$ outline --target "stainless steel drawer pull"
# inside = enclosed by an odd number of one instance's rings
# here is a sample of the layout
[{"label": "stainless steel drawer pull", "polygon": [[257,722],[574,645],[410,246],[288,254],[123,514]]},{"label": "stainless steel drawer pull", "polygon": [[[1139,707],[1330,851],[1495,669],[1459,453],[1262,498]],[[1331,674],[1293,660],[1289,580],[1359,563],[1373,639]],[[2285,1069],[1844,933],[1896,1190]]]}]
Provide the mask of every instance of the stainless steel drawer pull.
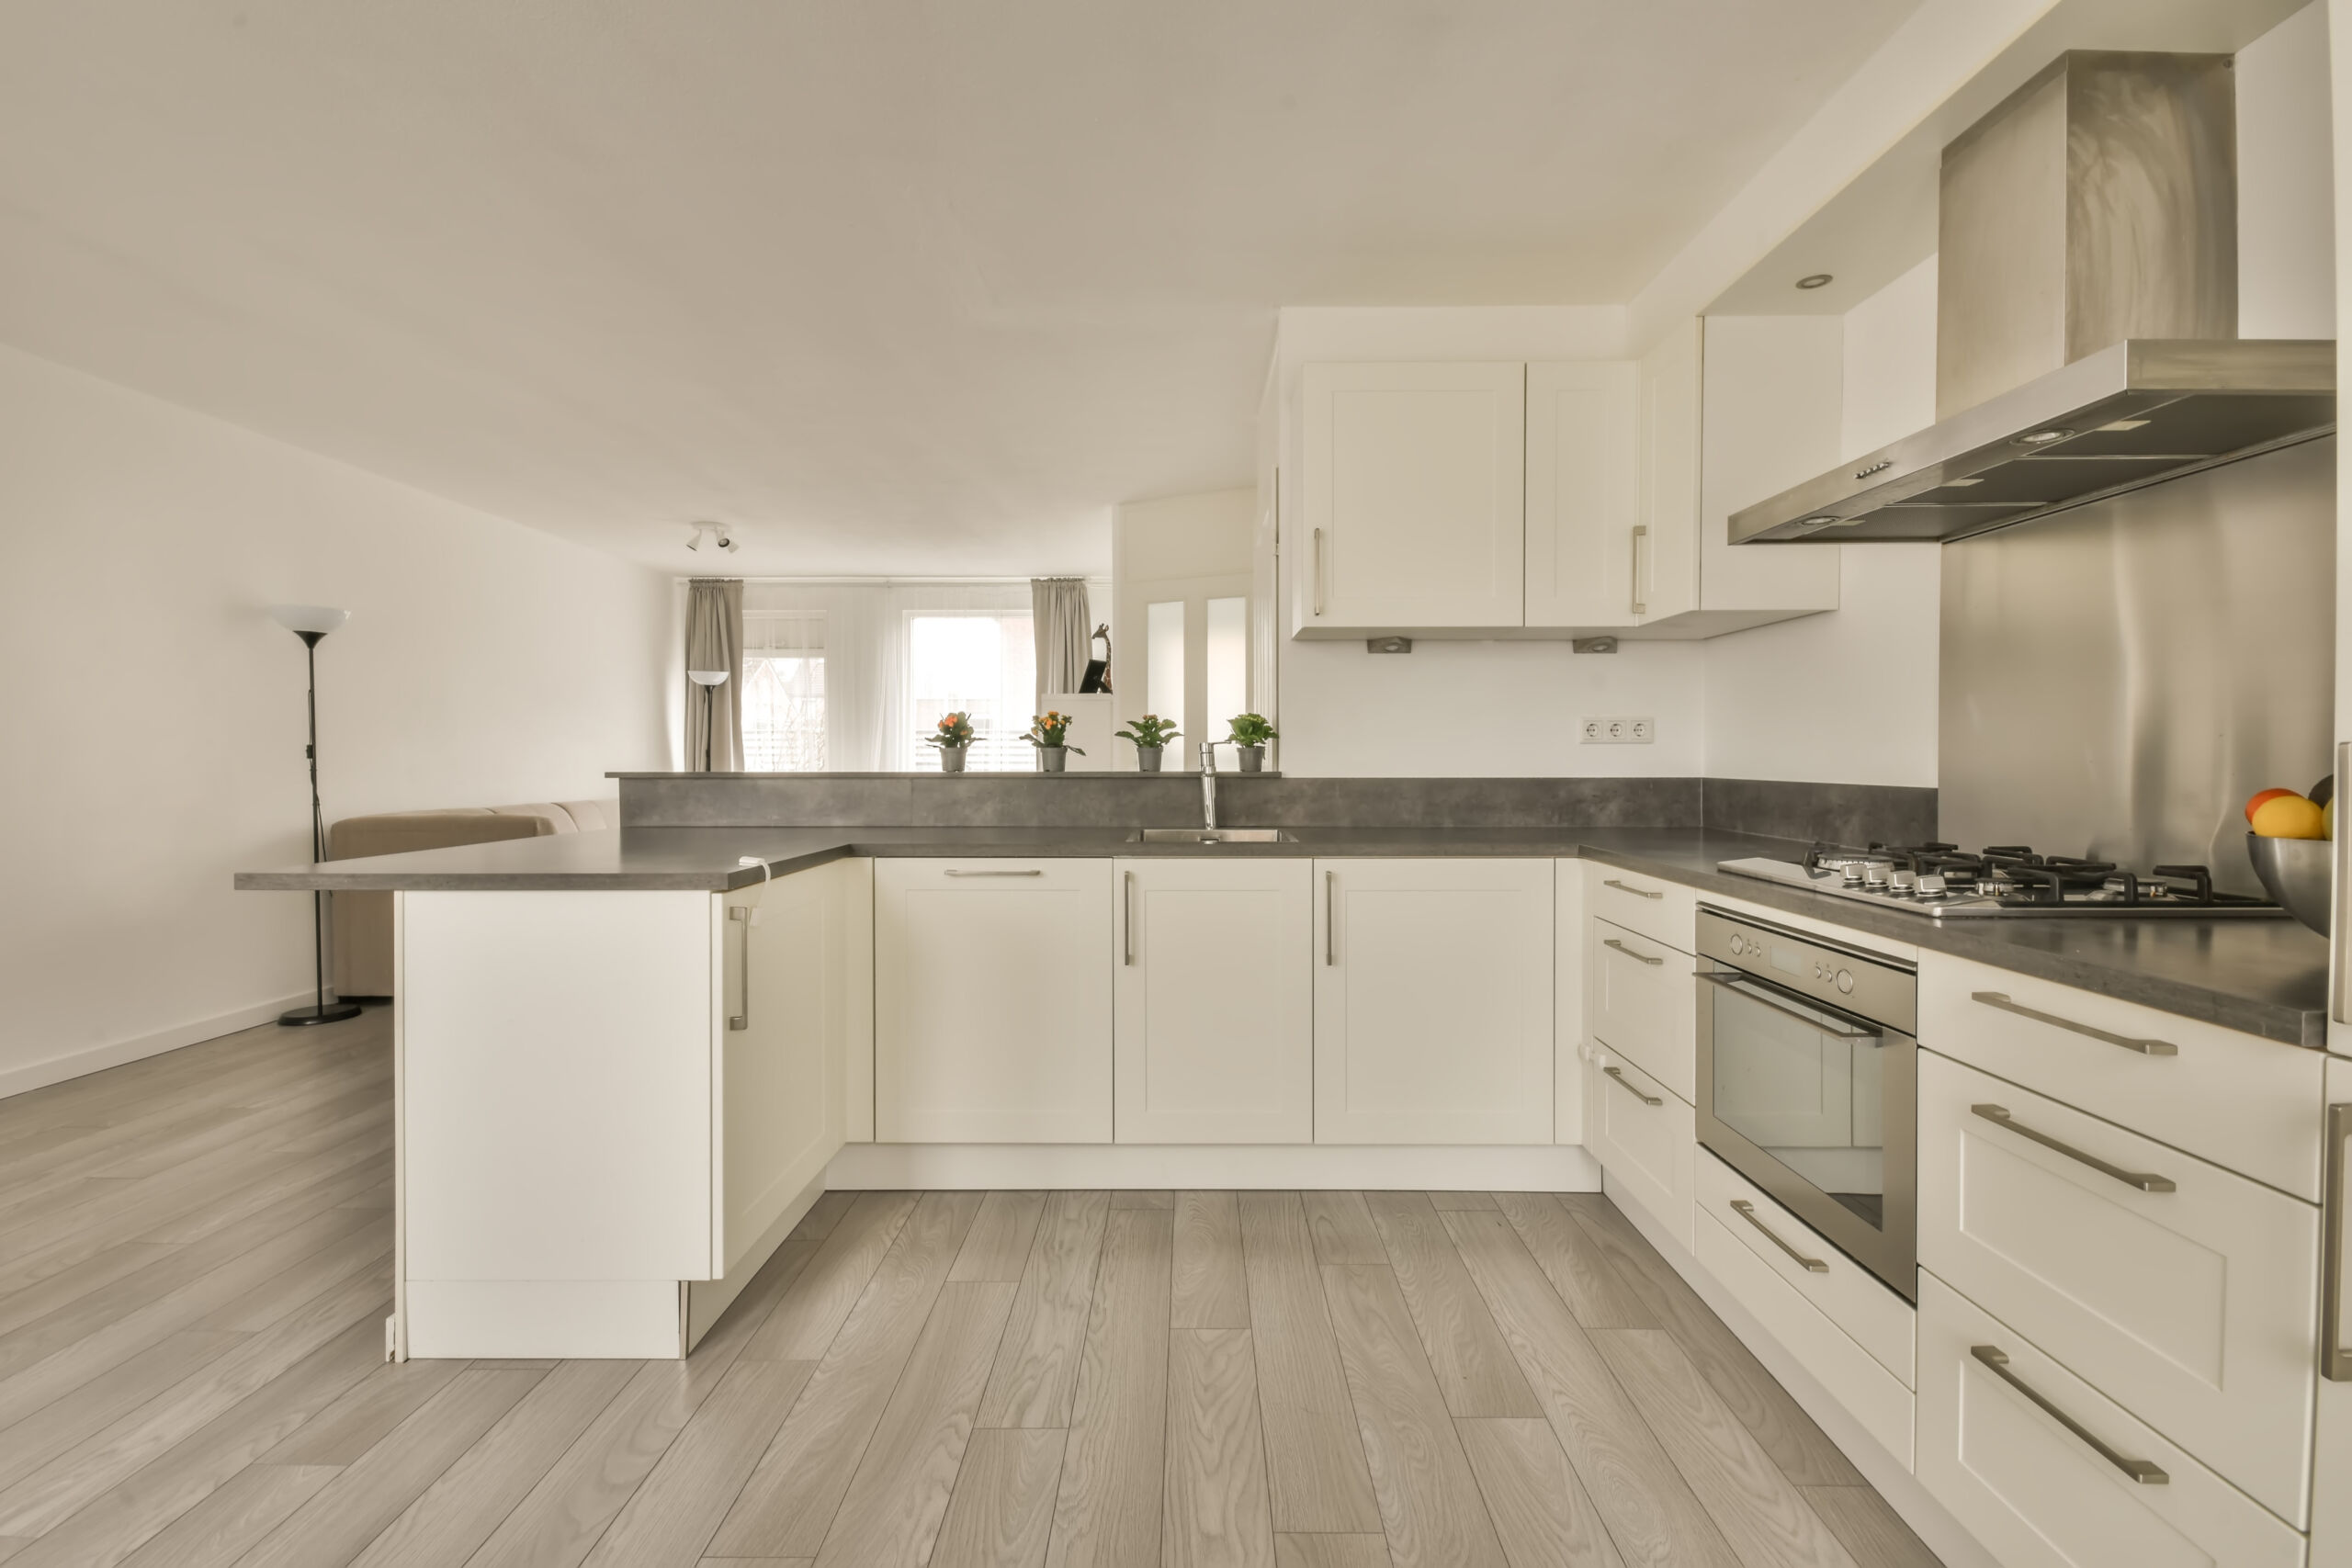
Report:
[{"label": "stainless steel drawer pull", "polygon": [[1614,950],[1649,966],[1662,966],[1665,961],[1661,958],[1644,954],[1631,948],[1618,939],[1603,939],[1602,945]]},{"label": "stainless steel drawer pull", "polygon": [[1842,1030],[1825,1023],[1819,1019],[1738,988],[1742,976],[1702,971],[1694,973],[1694,978],[1724,988],[1747,1001],[1812,1028],[1828,1038],[1851,1042],[1880,1042],[1883,1037],[1876,1032]]},{"label": "stainless steel drawer pull", "polygon": [[2168,1473],[2151,1461],[2132,1459],[2121,1454],[2018,1377],[2010,1368],[2008,1355],[1996,1346],[1981,1345],[1972,1347],[1971,1355],[2009,1386],[2119,1470],[2139,1483],[2154,1485],[2168,1484]]},{"label": "stainless steel drawer pull", "polygon": [[1800,1252],[1757,1216],[1752,1202],[1745,1200],[1731,1200],[1729,1206],[1749,1224],[1764,1235],[1789,1257],[1807,1270],[1817,1273],[1828,1273],[1829,1266],[1826,1260],[1808,1257]]},{"label": "stainless steel drawer pull", "polygon": [[731,1032],[748,1031],[751,1021],[750,979],[751,968],[751,934],[753,923],[754,906],[739,906],[728,907],[727,918],[729,922],[741,924],[742,929],[741,942],[742,961],[739,978],[742,1012],[727,1016],[727,1029]]},{"label": "stainless steel drawer pull", "polygon": [[2178,1046],[2160,1039],[2128,1037],[2074,1021],[2016,1003],[2007,994],[1996,992],[1973,992],[1971,998],[1974,1002],[2027,1018],[2149,1056],[2173,1056],[2178,1055]]},{"label": "stainless steel drawer pull", "polygon": [[2131,1171],[2016,1122],[2007,1108],[1995,1104],[1975,1104],[1971,1107],[1972,1113],[2133,1188],[2149,1192],[2171,1192],[2177,1190],[2177,1182],[2161,1175]]},{"label": "stainless steel drawer pull", "polygon": [[1635,886],[1616,879],[1604,879],[1604,886],[1642,897],[1654,900],[1662,899],[1664,896],[1662,891],[1645,889]]},{"label": "stainless steel drawer pull", "polygon": [[967,870],[951,868],[944,871],[945,875],[951,877],[1040,877],[1044,875],[1042,869],[1012,870]]},{"label": "stainless steel drawer pull", "polygon": [[1336,872],[1327,871],[1325,874],[1326,891],[1326,940],[1325,964],[1333,967],[1336,964]]},{"label": "stainless steel drawer pull", "polygon": [[2327,1106],[2324,1237],[2323,1311],[2321,1371],[2328,1381],[2352,1382],[2352,1348],[2346,1348],[2343,1329],[2346,1208],[2346,1145],[2352,1143],[2352,1104],[2337,1103]]},{"label": "stainless steel drawer pull", "polygon": [[1312,531],[1313,557],[1312,567],[1313,615],[1319,617],[1324,614],[1324,548],[1323,545],[1324,530],[1317,528]]},{"label": "stainless steel drawer pull", "polygon": [[1603,1073],[1621,1087],[1635,1096],[1646,1105],[1657,1106],[1664,1104],[1662,1098],[1645,1092],[1623,1077],[1620,1068],[1613,1066],[1602,1067]]},{"label": "stainless steel drawer pull", "polygon": [[1131,967],[1135,962],[1134,898],[1136,885],[1136,874],[1130,871],[1124,873],[1123,899],[1123,920],[1124,964]]}]

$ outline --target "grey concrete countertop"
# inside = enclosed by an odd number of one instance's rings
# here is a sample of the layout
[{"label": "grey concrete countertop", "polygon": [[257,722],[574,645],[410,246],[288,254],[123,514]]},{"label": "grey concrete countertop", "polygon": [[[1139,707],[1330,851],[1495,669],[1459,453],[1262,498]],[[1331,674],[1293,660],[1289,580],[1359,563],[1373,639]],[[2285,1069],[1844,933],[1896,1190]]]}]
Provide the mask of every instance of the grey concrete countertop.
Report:
[{"label": "grey concrete countertop", "polygon": [[847,856],[1399,856],[1474,855],[1588,857],[1756,905],[1800,913],[1923,950],[1945,953],[2295,1045],[2324,1045],[2327,943],[2292,920],[1991,919],[1935,921],[1716,871],[1717,861],[1758,854],[1797,860],[1805,846],[1792,840],[1682,829],[1545,828],[1542,829],[1295,829],[1294,843],[1197,845],[1135,842],[1125,829],[742,828],[641,829],[557,835],[236,874],[237,888],[261,890],[730,890],[761,880],[761,869],[738,865],[739,856],[756,855],[777,876]]}]

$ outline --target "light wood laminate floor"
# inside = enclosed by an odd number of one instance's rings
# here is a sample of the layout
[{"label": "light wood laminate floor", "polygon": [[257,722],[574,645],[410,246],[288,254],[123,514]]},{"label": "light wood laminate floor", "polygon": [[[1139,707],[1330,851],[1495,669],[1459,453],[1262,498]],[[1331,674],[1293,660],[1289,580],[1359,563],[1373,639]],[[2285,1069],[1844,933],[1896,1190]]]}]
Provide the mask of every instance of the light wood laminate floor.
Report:
[{"label": "light wood laminate floor", "polygon": [[262,1564],[288,1568],[571,1565],[1279,1565],[1283,1568],[1786,1564],[1908,1568],[1935,1562],[1834,1448],[1604,1198],[1387,1191],[829,1193],[686,1362],[382,1361],[391,1242],[389,1014],[310,1032],[255,1030],[0,1102],[0,1559],[8,1568]]}]

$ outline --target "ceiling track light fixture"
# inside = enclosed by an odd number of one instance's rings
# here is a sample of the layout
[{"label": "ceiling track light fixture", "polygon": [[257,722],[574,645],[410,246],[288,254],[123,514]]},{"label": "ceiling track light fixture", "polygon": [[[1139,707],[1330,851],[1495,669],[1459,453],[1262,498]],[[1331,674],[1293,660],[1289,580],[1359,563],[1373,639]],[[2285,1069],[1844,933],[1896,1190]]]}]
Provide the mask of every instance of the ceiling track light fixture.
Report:
[{"label": "ceiling track light fixture", "polygon": [[707,547],[731,554],[740,550],[740,542],[730,526],[715,523],[691,524],[686,547],[691,550],[700,551]]}]

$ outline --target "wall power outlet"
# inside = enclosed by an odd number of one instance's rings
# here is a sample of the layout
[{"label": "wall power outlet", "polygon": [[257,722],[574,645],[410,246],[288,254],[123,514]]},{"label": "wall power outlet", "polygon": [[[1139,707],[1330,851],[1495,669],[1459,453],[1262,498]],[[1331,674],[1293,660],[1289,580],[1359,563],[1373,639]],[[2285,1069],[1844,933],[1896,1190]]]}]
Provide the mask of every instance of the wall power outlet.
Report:
[{"label": "wall power outlet", "polygon": [[1654,742],[1655,728],[1653,718],[1643,717],[1588,717],[1581,721],[1580,741],[1586,744],[1642,744]]}]

